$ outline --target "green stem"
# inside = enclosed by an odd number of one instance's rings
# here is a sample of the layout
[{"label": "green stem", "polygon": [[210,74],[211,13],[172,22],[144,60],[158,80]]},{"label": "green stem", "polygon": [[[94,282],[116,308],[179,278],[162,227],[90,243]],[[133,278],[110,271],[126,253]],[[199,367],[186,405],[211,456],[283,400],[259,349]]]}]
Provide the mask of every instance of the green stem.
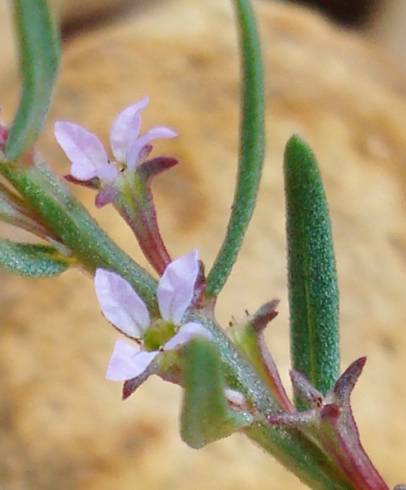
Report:
[{"label": "green stem", "polygon": [[96,268],[104,268],[115,271],[128,280],[134,287],[153,312],[157,309],[155,296],[156,282],[147,272],[138,265],[111,240],[91,217],[86,210],[70,193],[64,184],[47,169],[44,164],[26,167],[15,164],[0,163],[0,171],[20,193],[22,196],[41,217],[43,221],[72,252],[75,256],[89,272],[93,273]]},{"label": "green stem", "polygon": [[263,74],[260,45],[256,26],[255,17],[249,0],[234,0],[235,8],[240,29],[240,41],[242,57],[243,84],[242,91],[242,112],[240,154],[237,183],[231,213],[225,238],[221,248],[208,275],[207,286],[207,296],[216,296],[222,289],[228,277],[235,262],[254,209],[261,176],[264,156],[264,101]]}]

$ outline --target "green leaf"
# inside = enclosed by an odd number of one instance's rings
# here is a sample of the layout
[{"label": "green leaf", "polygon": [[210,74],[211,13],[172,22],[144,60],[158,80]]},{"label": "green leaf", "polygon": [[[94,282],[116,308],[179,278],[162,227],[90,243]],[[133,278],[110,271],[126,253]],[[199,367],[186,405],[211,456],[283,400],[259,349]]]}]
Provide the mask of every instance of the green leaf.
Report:
[{"label": "green leaf", "polygon": [[19,106],[14,120],[10,128],[9,135],[5,150],[7,160],[14,161],[25,151],[34,144],[44,124],[57,74],[60,52],[59,42],[55,26],[45,0],[13,0],[15,25],[19,48],[20,69],[22,80],[22,88]]},{"label": "green leaf", "polygon": [[287,211],[288,270],[290,315],[291,351],[293,368],[305,375],[316,388],[324,394],[332,388],[339,375],[339,297],[331,228],[326,198],[317,162],[310,148],[298,136],[293,136],[286,146],[284,171]]},{"label": "green leaf", "polygon": [[210,296],[216,296],[222,289],[229,275],[236,260],[255,207],[257,194],[260,182],[264,157],[264,99],[263,72],[260,45],[254,14],[249,0],[234,0],[235,9],[240,30],[240,42],[242,57],[243,84],[242,91],[242,114],[240,144],[240,155],[237,181],[232,208],[225,239],[208,276],[206,293]]},{"label": "green leaf", "polygon": [[198,449],[209,443],[228,436],[234,432],[252,423],[252,416],[244,412],[235,412],[229,409],[224,393],[225,386],[220,357],[216,346],[207,340],[195,339],[188,344],[185,350],[184,367],[184,384],[185,390],[181,422],[181,436],[184,442],[193,448]]},{"label": "green leaf", "polygon": [[23,276],[35,278],[53,277],[62,273],[72,264],[72,260],[62,256],[58,252],[55,248],[46,245],[19,243],[12,242],[8,240],[0,240],[0,267],[6,270]]}]

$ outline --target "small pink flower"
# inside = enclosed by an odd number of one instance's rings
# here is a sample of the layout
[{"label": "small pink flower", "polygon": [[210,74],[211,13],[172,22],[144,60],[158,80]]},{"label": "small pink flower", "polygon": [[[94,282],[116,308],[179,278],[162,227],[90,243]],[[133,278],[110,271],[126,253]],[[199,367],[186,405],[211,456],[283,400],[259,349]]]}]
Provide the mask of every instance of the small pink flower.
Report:
[{"label": "small pink flower", "polygon": [[97,177],[103,184],[110,185],[116,180],[120,171],[116,163],[130,170],[134,170],[145,160],[152,148],[151,144],[155,139],[176,137],[177,133],[166,126],[155,126],[140,136],[141,120],[141,111],[145,109],[149,101],[148,97],[145,97],[122,111],[113,122],[110,133],[110,142],[115,162],[110,162],[102,143],[95,135],[79,125],[70,122],[62,121],[56,122],[54,130],[57,141],[71,162],[70,174],[74,179],[85,182]]},{"label": "small pink flower", "polygon": [[201,324],[194,322],[182,323],[185,315],[193,300],[196,280],[199,272],[198,254],[196,250],[173,261],[168,265],[160,279],[157,290],[158,306],[163,319],[177,326],[176,334],[166,342],[160,350],[149,351],[145,350],[141,340],[151,323],[149,312],[144,302],[132,288],[128,282],[115,273],[100,269],[96,270],[95,281],[96,294],[104,316],[119,330],[128,337],[137,340],[139,344],[130,345],[120,340],[116,342],[108,367],[106,375],[107,379],[117,381],[125,381],[145,375],[160,352],[178,349],[194,337],[199,336],[211,338],[210,334]]}]

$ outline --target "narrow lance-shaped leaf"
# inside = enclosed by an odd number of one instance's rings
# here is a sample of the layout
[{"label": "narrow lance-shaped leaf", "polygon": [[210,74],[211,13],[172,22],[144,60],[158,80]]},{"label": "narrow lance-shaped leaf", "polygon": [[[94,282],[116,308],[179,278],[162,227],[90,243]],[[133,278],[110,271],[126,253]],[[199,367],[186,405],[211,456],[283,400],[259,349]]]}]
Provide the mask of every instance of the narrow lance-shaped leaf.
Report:
[{"label": "narrow lance-shaped leaf", "polygon": [[231,214],[223,243],[211,270],[208,276],[206,293],[210,296],[215,296],[220,292],[226,281],[235,262],[254,209],[261,176],[264,156],[264,101],[263,72],[260,45],[254,14],[249,0],[234,0],[237,20],[240,30],[240,48],[242,56],[243,85],[242,90],[242,115],[240,137],[240,151],[238,175]]},{"label": "narrow lance-shaped leaf", "polygon": [[10,128],[5,153],[8,160],[13,161],[34,144],[44,124],[56,78],[59,61],[59,42],[54,23],[48,8],[46,0],[13,0],[15,26],[19,49],[20,69],[22,80],[22,88],[19,106],[14,120]]},{"label": "narrow lance-shaped leaf", "polygon": [[291,348],[293,368],[301,373],[320,391],[324,394],[331,389],[338,377],[339,371],[339,298],[330,221],[326,199],[317,162],[310,148],[298,137],[294,135],[287,144],[284,167],[287,215],[288,262]]},{"label": "narrow lance-shaped leaf", "polygon": [[52,277],[61,274],[73,263],[72,259],[62,256],[55,248],[50,246],[37,244],[17,243],[4,239],[0,241],[0,268],[23,276],[35,278]]},{"label": "narrow lance-shaped leaf", "polygon": [[196,449],[216,440],[229,436],[234,432],[252,423],[252,416],[244,412],[235,412],[229,409],[225,395],[224,377],[220,357],[215,345],[207,340],[195,339],[189,343],[185,350],[184,367],[184,384],[185,390],[181,422],[181,438],[190,446]]}]

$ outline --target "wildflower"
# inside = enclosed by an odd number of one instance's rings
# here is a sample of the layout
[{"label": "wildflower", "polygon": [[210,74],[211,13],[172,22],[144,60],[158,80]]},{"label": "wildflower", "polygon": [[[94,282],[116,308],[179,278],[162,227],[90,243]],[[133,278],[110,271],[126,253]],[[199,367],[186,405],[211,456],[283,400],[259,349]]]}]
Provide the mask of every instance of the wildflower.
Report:
[{"label": "wildflower", "polygon": [[132,346],[118,339],[115,345],[108,367],[106,375],[107,379],[117,381],[127,381],[137,379],[142,381],[152,373],[154,362],[161,353],[178,349],[195,336],[211,337],[208,331],[201,325],[195,322],[184,322],[185,314],[191,305],[195,294],[195,285],[199,270],[198,254],[196,250],[173,261],[168,265],[160,279],[157,291],[157,296],[161,319],[152,322],[146,305],[126,280],[115,273],[100,269],[96,271],[95,282],[96,294],[104,316],[124,335],[136,341]]},{"label": "wildflower", "polygon": [[79,125],[65,121],[55,122],[55,135],[58,142],[71,163],[70,175],[76,180],[84,182],[97,178],[99,182],[108,186],[114,183],[122,170],[135,170],[147,157],[152,149],[151,143],[156,139],[165,138],[172,138],[176,136],[176,132],[165,126],[155,126],[140,136],[141,120],[141,111],[145,109],[149,101],[148,96],[129,106],[120,113],[113,122],[110,133],[110,142],[115,161],[110,161],[102,143],[95,135]]}]

